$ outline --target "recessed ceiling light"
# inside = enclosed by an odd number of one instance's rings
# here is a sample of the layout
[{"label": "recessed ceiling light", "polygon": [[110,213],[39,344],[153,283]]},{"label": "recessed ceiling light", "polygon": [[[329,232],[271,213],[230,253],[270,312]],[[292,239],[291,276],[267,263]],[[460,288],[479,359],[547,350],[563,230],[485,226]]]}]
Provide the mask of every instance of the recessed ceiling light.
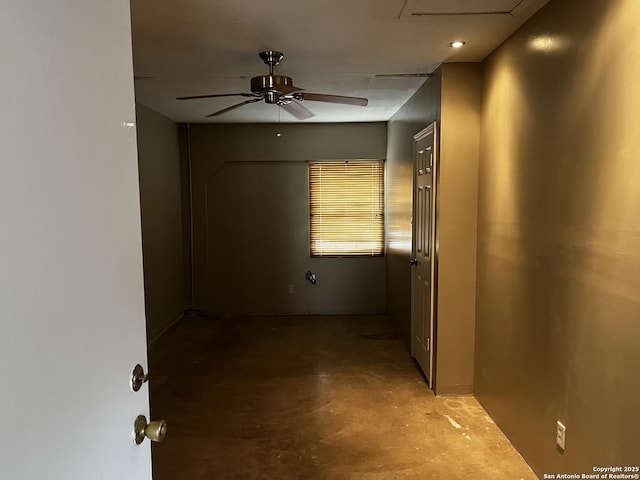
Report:
[{"label": "recessed ceiling light", "polygon": [[463,41],[455,41],[448,44],[453,48],[460,48],[465,45],[465,42]]}]

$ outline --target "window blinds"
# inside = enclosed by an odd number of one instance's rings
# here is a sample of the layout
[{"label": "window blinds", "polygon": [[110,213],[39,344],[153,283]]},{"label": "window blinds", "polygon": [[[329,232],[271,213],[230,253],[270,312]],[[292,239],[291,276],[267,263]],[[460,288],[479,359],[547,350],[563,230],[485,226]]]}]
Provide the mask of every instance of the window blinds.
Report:
[{"label": "window blinds", "polygon": [[311,251],[311,256],[374,256],[383,254],[384,244],[384,162],[376,161],[309,162]]}]

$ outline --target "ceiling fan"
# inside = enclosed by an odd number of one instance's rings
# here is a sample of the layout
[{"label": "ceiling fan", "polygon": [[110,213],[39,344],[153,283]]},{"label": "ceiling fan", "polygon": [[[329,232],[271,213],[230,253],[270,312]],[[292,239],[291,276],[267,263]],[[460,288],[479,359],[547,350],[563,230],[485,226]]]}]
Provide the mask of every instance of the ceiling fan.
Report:
[{"label": "ceiling fan", "polygon": [[264,100],[268,104],[273,104],[277,105],[300,120],[311,118],[314,114],[299,102],[306,101],[313,101],[362,106],[368,106],[368,98],[310,93],[294,86],[291,77],[274,74],[274,67],[280,63],[285,54],[271,50],[258,53],[260,57],[269,67],[269,74],[251,78],[251,93],[234,93],[201,95],[177,97],[177,100],[188,100],[219,97],[236,96],[246,97],[250,99],[207,115],[207,117],[217,116],[246,105]]}]

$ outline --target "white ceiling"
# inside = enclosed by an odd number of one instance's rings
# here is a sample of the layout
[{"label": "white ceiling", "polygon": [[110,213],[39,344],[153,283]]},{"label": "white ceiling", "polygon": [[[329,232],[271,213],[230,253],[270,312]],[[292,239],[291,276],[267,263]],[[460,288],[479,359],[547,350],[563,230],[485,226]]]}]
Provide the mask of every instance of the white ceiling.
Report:
[{"label": "white ceiling", "polygon": [[[257,55],[262,50],[279,50],[285,57],[275,72],[292,77],[295,85],[309,92],[367,97],[370,104],[366,107],[339,105],[308,101],[303,104],[316,115],[305,122],[341,122],[386,121],[406,102],[425,80],[424,78],[376,77],[376,74],[395,73],[405,74],[431,72],[442,62],[480,61],[549,0],[180,0],[131,0],[135,81],[137,101],[179,122],[203,123],[270,122],[298,122],[295,118],[275,105],[258,102],[212,118],[205,115],[247,99],[238,97],[177,101],[175,97],[201,94],[250,92],[250,77],[268,74],[268,68]],[[455,40],[463,40],[467,44],[457,51],[448,45]]]}]

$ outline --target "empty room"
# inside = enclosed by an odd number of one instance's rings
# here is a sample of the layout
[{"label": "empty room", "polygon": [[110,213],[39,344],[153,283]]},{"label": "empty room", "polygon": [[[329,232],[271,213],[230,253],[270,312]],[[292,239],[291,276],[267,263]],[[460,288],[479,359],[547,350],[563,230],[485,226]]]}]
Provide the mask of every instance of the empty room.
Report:
[{"label": "empty room", "polygon": [[0,399],[0,470],[9,479],[329,479],[463,479],[640,478],[640,352],[640,137],[636,134],[640,103],[640,7],[635,0],[580,2],[576,0],[378,0],[154,2],[148,1],[80,2],[7,1],[0,36],[5,63],[2,132],[0,291],[3,308],[0,360],[4,382]]}]

